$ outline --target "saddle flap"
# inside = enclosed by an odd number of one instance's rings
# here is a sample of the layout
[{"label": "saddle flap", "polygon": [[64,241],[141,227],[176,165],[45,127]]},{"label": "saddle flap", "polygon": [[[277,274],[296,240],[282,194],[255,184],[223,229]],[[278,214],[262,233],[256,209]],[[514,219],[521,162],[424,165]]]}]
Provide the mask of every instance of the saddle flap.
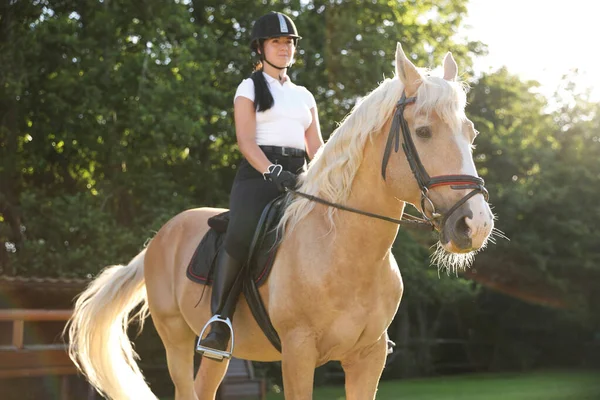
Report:
[{"label": "saddle flap", "polygon": [[261,257],[270,258],[271,253],[276,250],[278,244],[276,227],[280,219],[283,214],[284,196],[279,196],[267,204],[262,213],[250,247],[250,253],[248,259],[251,265],[261,264]]}]

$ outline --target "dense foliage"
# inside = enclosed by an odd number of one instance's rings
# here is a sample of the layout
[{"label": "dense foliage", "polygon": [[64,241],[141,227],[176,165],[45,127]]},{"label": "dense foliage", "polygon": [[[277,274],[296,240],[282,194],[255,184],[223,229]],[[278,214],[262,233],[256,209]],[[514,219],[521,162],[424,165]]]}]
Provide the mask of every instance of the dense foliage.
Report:
[{"label": "dense foliage", "polygon": [[[600,279],[599,212],[600,105],[589,101],[568,79],[552,103],[535,93],[536,82],[523,82],[504,69],[475,78],[470,68],[473,59],[486,51],[482,42],[458,40],[456,33],[467,11],[467,0],[389,2],[385,0],[244,1],[222,0],[149,0],[141,3],[121,0],[31,0],[3,2],[0,6],[0,241],[0,275],[71,277],[93,275],[104,265],[128,261],[166,220],[184,209],[206,205],[226,206],[229,189],[240,155],[236,148],[232,117],[232,97],[238,83],[251,72],[253,59],[248,47],[251,21],[273,8],[293,15],[302,37],[297,61],[290,73],[296,83],[307,86],[315,95],[325,138],[361,96],[373,89],[384,76],[392,76],[395,42],[399,39],[421,67],[435,67],[449,49],[461,65],[461,77],[472,84],[468,113],[480,132],[475,153],[478,170],[486,180],[500,228],[511,240],[500,239],[479,255],[467,278],[442,275],[428,263],[430,239],[401,231],[394,250],[405,280],[406,295],[389,335],[400,344],[390,375],[435,373],[437,361],[465,357],[466,368],[521,368],[545,364],[576,364],[600,330],[599,299],[593,288]],[[461,339],[458,350],[438,345],[433,338]],[[546,353],[558,343],[571,346],[571,354]]]}]

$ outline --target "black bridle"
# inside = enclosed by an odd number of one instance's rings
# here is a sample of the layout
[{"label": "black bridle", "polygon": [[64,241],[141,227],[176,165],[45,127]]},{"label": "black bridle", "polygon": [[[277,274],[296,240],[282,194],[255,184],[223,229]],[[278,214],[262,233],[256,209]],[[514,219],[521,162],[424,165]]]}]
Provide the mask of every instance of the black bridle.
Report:
[{"label": "black bridle", "polygon": [[[293,190],[289,191],[300,196],[319,203],[366,216],[383,220],[401,225],[413,227],[426,227],[430,229],[441,229],[450,215],[471,198],[480,193],[484,196],[485,200],[488,201],[489,195],[484,186],[484,182],[482,178],[470,175],[447,175],[430,177],[420,159],[409,129],[408,123],[404,117],[404,111],[406,106],[415,102],[417,97],[407,98],[404,91],[401,98],[397,103],[395,112],[383,156],[382,165],[382,178],[386,180],[386,171],[393,145],[396,153],[399,151],[400,139],[400,131],[403,138],[402,146],[407,160],[421,191],[421,213],[424,219],[405,214],[401,220],[380,215],[337,204],[315,196]],[[437,212],[433,202],[428,195],[429,190],[441,186],[449,186],[455,190],[473,189],[463,197],[444,214]],[[427,216],[425,205],[426,201],[431,209],[431,217]]]},{"label": "black bridle", "polygon": [[[488,191],[484,188],[484,182],[482,178],[470,175],[446,175],[430,177],[420,159],[409,129],[408,123],[404,117],[404,111],[406,106],[415,102],[417,97],[407,98],[404,90],[401,99],[398,101],[383,156],[382,165],[382,176],[385,181],[387,168],[393,145],[396,153],[398,152],[400,143],[400,130],[403,138],[402,147],[409,165],[421,191],[421,213],[426,220],[433,224],[441,219],[441,227],[445,223],[449,216],[467,201],[474,196],[481,193],[487,202],[489,197]],[[433,203],[428,194],[429,190],[441,186],[449,186],[455,190],[473,189],[462,198],[445,213],[441,214],[437,212]],[[431,209],[431,217],[427,217],[425,205],[426,201]]]}]

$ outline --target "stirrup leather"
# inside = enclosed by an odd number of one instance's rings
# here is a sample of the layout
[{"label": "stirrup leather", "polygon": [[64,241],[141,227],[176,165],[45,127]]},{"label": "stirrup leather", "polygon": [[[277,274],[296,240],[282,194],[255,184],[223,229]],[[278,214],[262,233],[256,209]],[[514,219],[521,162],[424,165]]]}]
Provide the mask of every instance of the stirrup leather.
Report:
[{"label": "stirrup leather", "polygon": [[[234,347],[234,341],[233,328],[230,320],[228,317],[223,319],[220,315],[215,315],[207,321],[199,336],[196,348],[196,352],[200,353],[203,356],[219,361],[223,361],[223,359],[230,359],[232,355]],[[208,327],[214,322],[226,324],[230,332],[230,336],[231,344],[229,351],[225,350],[220,350],[207,347],[201,345],[200,343],[204,336],[204,334]]]}]

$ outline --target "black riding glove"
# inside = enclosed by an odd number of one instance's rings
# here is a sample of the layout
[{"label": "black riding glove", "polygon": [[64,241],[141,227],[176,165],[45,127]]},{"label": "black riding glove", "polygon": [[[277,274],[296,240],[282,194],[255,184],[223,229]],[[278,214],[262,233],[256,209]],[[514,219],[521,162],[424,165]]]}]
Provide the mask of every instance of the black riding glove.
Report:
[{"label": "black riding glove", "polygon": [[271,164],[268,168],[266,172],[263,173],[264,178],[274,183],[277,187],[280,192],[284,192],[289,189],[294,189],[297,183],[296,176],[292,173],[288,171],[283,170],[282,166],[277,164]]}]

